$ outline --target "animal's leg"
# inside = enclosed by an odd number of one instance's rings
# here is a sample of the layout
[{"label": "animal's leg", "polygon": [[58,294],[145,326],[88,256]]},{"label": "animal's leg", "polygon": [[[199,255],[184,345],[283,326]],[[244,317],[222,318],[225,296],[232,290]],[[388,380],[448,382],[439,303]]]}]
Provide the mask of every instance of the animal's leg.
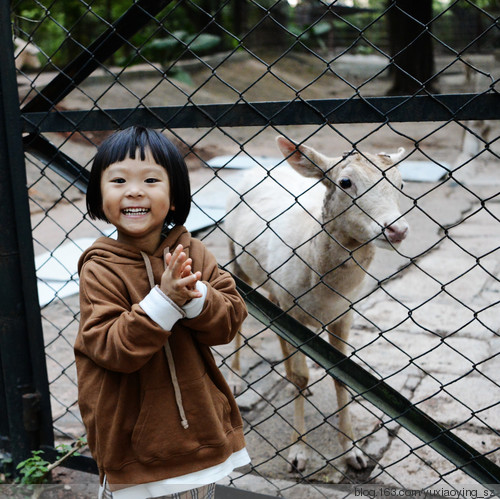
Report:
[{"label": "animal's leg", "polygon": [[[366,468],[367,464],[366,458],[359,448],[354,446],[355,439],[352,424],[349,406],[351,399],[349,394],[343,383],[335,379],[334,381],[337,398],[339,419],[339,441],[345,453],[347,463],[352,467],[359,470]],[[340,319],[328,327],[330,333],[329,338],[331,344],[344,354],[347,350],[347,341],[352,321],[352,312],[349,312]]]},{"label": "animal's leg", "polygon": [[280,337],[280,342],[285,360],[284,360],[287,379],[293,383],[297,389],[297,393],[294,402],[294,415],[293,430],[291,438],[292,445],[289,451],[288,458],[289,463],[288,468],[289,472],[305,470],[309,456],[309,452],[304,438],[305,428],[304,399],[304,391],[307,387],[309,379],[309,373],[305,356],[301,353],[296,351],[284,340]]},{"label": "animal's leg", "polygon": [[234,395],[238,395],[241,391],[242,387],[241,375],[240,358],[240,354],[242,343],[242,337],[241,332],[237,332],[234,342],[235,350],[233,354],[233,358],[231,364],[231,371],[228,379],[228,383]]},{"label": "animal's leg", "polygon": [[[240,355],[242,344],[242,335],[239,330],[234,340],[235,350],[231,365],[231,372],[228,380],[228,384],[235,396],[242,392],[242,384],[240,360]],[[230,258],[230,262],[232,262],[235,275],[249,283],[251,282],[251,280],[238,263],[236,259],[235,241],[229,240],[228,245]]]}]

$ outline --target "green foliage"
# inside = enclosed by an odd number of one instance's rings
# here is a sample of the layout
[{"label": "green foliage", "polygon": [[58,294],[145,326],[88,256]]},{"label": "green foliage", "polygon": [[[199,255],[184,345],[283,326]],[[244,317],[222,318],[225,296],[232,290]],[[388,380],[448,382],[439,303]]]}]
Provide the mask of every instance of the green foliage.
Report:
[{"label": "green foliage", "polygon": [[[13,31],[25,40],[30,33],[33,40],[45,56],[44,62],[62,68],[82,52],[82,47],[88,46],[93,42],[114,22],[127,11],[131,4],[130,0],[83,2],[79,0],[12,0]],[[219,16],[231,23],[234,6],[224,7],[223,12],[219,12],[219,7],[209,0],[195,0],[191,2],[172,2],[154,19],[148,23],[107,61],[111,64],[130,64],[142,62],[142,56],[149,58],[149,52],[160,52],[163,48],[176,54],[202,55],[213,50],[231,46],[234,42],[234,38],[224,33],[211,25],[211,12],[217,13],[216,19],[220,21]],[[180,41],[172,40],[162,45],[162,41],[170,39],[169,33],[181,33]],[[227,25],[230,33],[231,26]]]},{"label": "green foliage", "polygon": [[9,482],[11,474],[7,471],[11,466],[13,462],[12,458],[3,456],[0,460],[0,484],[5,484]]},{"label": "green foliage", "polygon": [[36,451],[32,451],[32,456],[29,458],[19,463],[16,468],[19,472],[19,476],[16,481],[21,484],[26,485],[46,483],[49,470],[50,463],[41,457],[43,451],[40,450]]},{"label": "green foliage", "polygon": [[169,77],[178,81],[182,83],[184,83],[191,86],[194,84],[190,75],[187,71],[184,71],[174,67],[173,69],[168,72]]},{"label": "green foliage", "polygon": [[81,437],[75,442],[71,444],[60,444],[56,446],[58,453],[57,459],[59,460],[67,456],[81,456],[76,450],[86,445],[86,437]]},{"label": "green foliage", "polygon": [[145,57],[152,61],[162,63],[175,60],[185,54],[190,54],[202,55],[211,51],[221,43],[221,37],[207,33],[203,33],[199,35],[194,35],[182,30],[173,32],[171,37],[167,38],[156,38],[144,46],[142,53]]},{"label": "green foliage", "polygon": [[317,46],[323,49],[327,46],[326,45],[324,40],[327,35],[333,28],[333,24],[326,21],[320,21],[320,22],[309,27],[300,27],[293,24],[288,27],[288,30],[294,35],[299,38],[304,45],[311,46]]},{"label": "green foliage", "polygon": [[76,451],[86,445],[86,438],[80,438],[71,445],[63,444],[56,446],[58,452],[56,461],[52,464],[41,456],[45,453],[41,450],[33,450],[29,458],[19,463],[16,468],[18,475],[16,483],[23,485],[35,485],[47,483],[50,478],[50,471],[63,463],[68,457],[80,455]]},{"label": "green foliage", "polygon": [[[360,36],[383,49],[387,44],[387,18],[386,9],[397,4],[394,0],[354,0],[353,6],[368,7],[373,11],[340,17],[331,15],[324,16],[317,24],[301,25],[300,16],[295,15],[301,5],[293,9],[285,0],[259,0],[258,4],[250,2],[227,2],[221,5],[213,0],[192,0],[188,2],[178,0],[169,3],[158,16],[143,27],[108,60],[107,64],[124,66],[130,64],[142,63],[145,59],[163,64],[182,58],[201,56],[217,51],[235,49],[240,45],[239,39],[243,38],[245,44],[253,38],[247,33],[258,25],[262,29],[276,29],[275,23],[263,23],[263,18],[269,14],[285,25],[290,32],[299,38],[298,49],[301,45],[313,50],[340,47],[350,47]],[[109,26],[123,15],[131,5],[131,0],[100,0],[89,2],[78,0],[11,0],[11,7],[14,33],[24,39],[31,36],[33,41],[42,51],[41,62],[61,69],[99,37]],[[494,13],[500,9],[500,0],[476,0],[472,2],[454,2],[450,0],[433,0],[435,13],[445,13],[432,25],[435,30],[441,25],[449,31],[456,20],[452,19],[458,10],[465,10],[477,15],[480,9]],[[367,53],[373,50],[366,46],[352,48],[361,53]]]}]

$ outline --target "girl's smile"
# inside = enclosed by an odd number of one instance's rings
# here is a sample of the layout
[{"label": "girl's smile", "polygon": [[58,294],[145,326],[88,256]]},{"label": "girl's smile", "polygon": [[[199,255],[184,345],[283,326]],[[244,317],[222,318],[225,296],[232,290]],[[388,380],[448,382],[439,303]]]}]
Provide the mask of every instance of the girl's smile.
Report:
[{"label": "girl's smile", "polygon": [[118,235],[117,240],[151,253],[156,249],[160,242],[162,229],[168,212],[175,208],[171,205],[170,184],[167,172],[163,167],[155,163],[148,154],[145,160],[128,158],[120,162],[111,164],[102,174],[101,181],[101,189],[103,208],[107,220],[117,228]]},{"label": "girl's smile", "polygon": [[147,214],[150,210],[146,208],[135,207],[131,207],[129,208],[125,208],[121,211],[125,216],[136,217],[142,216]]}]

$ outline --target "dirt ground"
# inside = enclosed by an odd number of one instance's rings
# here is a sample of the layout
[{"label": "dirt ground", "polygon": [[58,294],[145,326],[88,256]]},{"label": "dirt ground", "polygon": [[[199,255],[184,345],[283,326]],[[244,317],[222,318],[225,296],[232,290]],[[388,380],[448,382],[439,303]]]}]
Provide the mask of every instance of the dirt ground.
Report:
[{"label": "dirt ground", "polygon": [[[354,86],[364,96],[384,95],[391,83],[386,77],[370,78],[377,71],[370,59],[353,61],[337,68],[342,79],[326,70],[321,60],[296,56],[268,68],[256,59],[242,58],[222,64],[217,71],[217,78],[208,68],[201,70],[189,69],[191,84],[159,78],[157,71],[134,69],[115,78],[97,73],[60,103],[64,109],[89,109],[95,105],[105,108],[137,106],[139,96],[147,106],[184,105],[188,94],[190,103],[234,102],[240,94],[250,101],[280,100],[293,99],[299,89],[302,98],[352,97]],[[233,183],[242,174],[239,170],[216,171],[205,167],[203,162],[220,155],[279,156],[275,143],[275,135],[283,134],[298,141],[307,140],[308,144],[333,157],[356,146],[367,152],[394,151],[401,147],[413,152],[411,160],[429,159],[455,166],[464,155],[464,146],[473,135],[458,123],[391,123],[330,126],[285,126],[273,128],[242,127],[229,129],[182,129],[170,131],[169,136],[186,152],[185,144],[194,145],[193,153],[187,157],[194,195],[216,193],[220,182]],[[283,421],[291,418],[293,392],[284,380],[277,339],[249,318],[245,329],[249,342],[243,354],[243,374],[253,389],[246,390],[238,400],[249,429],[247,439],[259,466],[256,472],[272,481],[285,480],[287,485],[274,486],[274,491],[285,488],[285,497],[310,497],[303,494],[295,496],[284,462],[288,438],[287,432],[282,432]],[[449,183],[438,190],[431,183],[409,183],[405,188],[405,204],[414,236],[403,252],[404,256],[386,253],[378,255],[372,266],[371,286],[438,245],[441,237],[440,225],[451,226],[481,198],[489,198],[498,194],[498,182],[490,182],[498,168],[498,161],[489,156],[486,161],[478,160],[457,172],[457,178],[470,179],[480,187],[463,189]],[[107,226],[86,220],[84,196],[47,168],[41,175],[40,166],[34,160],[27,163],[35,252],[38,256],[72,240],[97,237]],[[76,404],[76,375],[72,359],[72,346],[78,325],[78,296],[74,294],[54,301],[42,310],[56,438],[63,441],[80,436],[83,432]],[[333,484],[347,480],[350,474],[332,458],[338,450],[333,427],[335,422],[324,416],[322,422],[309,437],[313,446],[324,447],[313,459],[314,471],[307,479],[313,484]],[[47,134],[49,139],[82,165],[89,165],[96,148],[86,140],[57,134]],[[452,64],[439,81],[441,93],[469,92],[471,83],[462,67]],[[227,241],[221,229],[208,228],[199,235],[223,265],[228,261]],[[308,421],[320,421],[322,412],[327,415],[335,412],[334,398],[328,398],[327,408],[314,398],[309,409]],[[499,135],[498,124],[468,123],[470,127],[490,142]],[[369,434],[382,418],[359,406],[355,411],[357,417],[366,419],[365,429]],[[311,364],[316,396],[320,395],[330,382],[317,367]],[[369,326],[361,321],[354,333],[354,343],[364,341]],[[59,472],[58,479],[69,485],[82,479],[68,470]],[[494,59],[479,56],[476,64],[489,74],[494,66]],[[220,360],[232,354],[232,345],[217,350]],[[400,385],[402,392],[412,392],[408,377]],[[476,88],[487,85],[487,78],[480,77],[473,83]],[[104,134],[90,133],[95,143],[103,139]],[[21,98],[27,98],[28,87],[20,85]],[[318,489],[311,497],[323,497],[329,493]],[[280,407],[279,417],[271,418],[275,407]],[[439,58],[438,66],[445,67],[449,62]],[[419,202],[419,209],[410,210],[416,198]],[[321,464],[326,458],[330,464],[326,467]]]}]

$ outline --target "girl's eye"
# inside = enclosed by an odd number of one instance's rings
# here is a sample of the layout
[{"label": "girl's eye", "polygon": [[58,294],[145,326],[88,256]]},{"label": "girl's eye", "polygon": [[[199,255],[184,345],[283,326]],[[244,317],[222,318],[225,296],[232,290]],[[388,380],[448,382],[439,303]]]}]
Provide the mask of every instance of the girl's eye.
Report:
[{"label": "girl's eye", "polygon": [[352,183],[350,179],[346,178],[342,178],[339,182],[340,187],[341,187],[344,189],[350,188],[352,185]]},{"label": "girl's eye", "polygon": [[144,181],[147,183],[155,183],[160,181],[156,178],[148,178]]},{"label": "girl's eye", "polygon": [[121,178],[116,178],[111,180],[112,183],[116,183],[120,184],[125,183],[125,179]]}]

